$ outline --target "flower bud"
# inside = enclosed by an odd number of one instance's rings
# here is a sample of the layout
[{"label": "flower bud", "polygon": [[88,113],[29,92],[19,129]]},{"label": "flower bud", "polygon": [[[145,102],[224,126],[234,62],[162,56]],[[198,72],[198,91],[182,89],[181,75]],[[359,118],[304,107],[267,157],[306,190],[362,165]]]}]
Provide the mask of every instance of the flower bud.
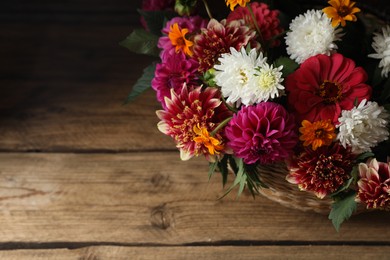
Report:
[{"label": "flower bud", "polygon": [[176,0],[174,9],[179,15],[184,16],[184,15],[189,16],[194,10],[197,3],[197,0]]}]

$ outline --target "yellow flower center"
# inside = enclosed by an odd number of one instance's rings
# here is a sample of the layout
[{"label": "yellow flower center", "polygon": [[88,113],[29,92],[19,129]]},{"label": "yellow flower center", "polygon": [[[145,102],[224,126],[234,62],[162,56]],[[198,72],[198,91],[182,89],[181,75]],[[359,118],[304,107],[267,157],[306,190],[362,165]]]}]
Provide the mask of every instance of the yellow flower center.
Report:
[{"label": "yellow flower center", "polygon": [[273,71],[268,71],[266,72],[262,72],[260,73],[258,81],[259,85],[260,88],[267,89],[274,87],[277,83],[277,79],[274,73],[271,72]]},{"label": "yellow flower center", "polygon": [[211,155],[218,154],[224,149],[224,146],[222,145],[220,140],[211,136],[210,135],[206,127],[202,127],[201,128],[199,124],[193,126],[193,131],[197,136],[193,138],[195,142],[204,146],[208,149],[208,151]]}]

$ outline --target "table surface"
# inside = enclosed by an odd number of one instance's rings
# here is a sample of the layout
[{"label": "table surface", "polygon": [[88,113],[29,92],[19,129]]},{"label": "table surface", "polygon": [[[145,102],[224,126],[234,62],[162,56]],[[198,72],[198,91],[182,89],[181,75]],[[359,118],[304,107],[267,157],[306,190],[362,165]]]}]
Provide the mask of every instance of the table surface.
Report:
[{"label": "table surface", "polygon": [[117,44],[139,25],[139,18],[133,2],[128,0],[96,1],[67,0],[65,5],[55,1],[18,1],[4,5],[0,10],[0,29],[2,33],[0,47],[0,259],[245,259],[293,259],[298,258],[321,259],[388,259],[390,252],[390,214],[383,212],[366,213],[355,216],[343,225],[338,234],[326,216],[289,209],[262,197],[253,198],[245,192],[238,200],[233,195],[217,201],[223,190],[219,176],[215,176],[208,182],[208,165],[202,157],[182,163],[172,140],[157,131],[155,111],[160,108],[152,91],[148,91],[132,104],[123,105],[124,100],[142,71],[153,59],[131,53]]}]

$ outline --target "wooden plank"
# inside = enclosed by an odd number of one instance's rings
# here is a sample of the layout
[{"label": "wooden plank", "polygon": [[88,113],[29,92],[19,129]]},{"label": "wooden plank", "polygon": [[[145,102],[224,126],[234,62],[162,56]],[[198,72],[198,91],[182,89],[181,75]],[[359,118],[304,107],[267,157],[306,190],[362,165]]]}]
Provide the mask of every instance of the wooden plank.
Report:
[{"label": "wooden plank", "polygon": [[318,242],[338,241],[342,243],[383,243],[387,245],[390,241],[389,213],[380,212],[363,214],[356,216],[342,226],[340,234],[335,231],[326,216],[284,208],[260,196],[255,200],[246,192],[239,200],[235,200],[235,194],[222,200],[216,200],[223,192],[217,175],[208,184],[207,177],[207,165],[202,158],[180,163],[177,152],[160,153],[98,154],[34,154],[0,153],[0,243],[15,242],[32,243],[55,242],[82,243],[80,242],[127,243],[134,245],[151,244],[178,245],[195,243],[218,244],[230,241],[243,241],[249,244],[276,242],[312,244]]},{"label": "wooden plank", "polygon": [[[142,73],[143,69],[153,60],[144,56],[132,54],[117,43],[131,31],[131,26],[124,25],[115,27],[98,25],[59,25],[53,26],[49,24],[39,25],[33,31],[31,25],[13,25],[6,30],[11,32],[9,41],[0,43],[0,56],[4,59],[0,82],[0,151],[106,151],[159,150],[174,149],[174,144],[169,138],[159,133],[156,127],[158,120],[154,111],[160,108],[152,90],[133,104],[123,107],[123,103],[135,82]],[[30,48],[22,47],[26,42],[30,43]],[[0,25],[0,30],[6,29],[8,25]]]},{"label": "wooden plank", "polygon": [[16,260],[29,259],[29,260],[50,259],[55,259],[59,260],[64,259],[125,259],[143,260],[164,259],[178,260],[185,259],[207,259],[214,260],[237,259],[305,259],[354,259],[369,260],[373,259],[382,260],[387,260],[390,253],[390,246],[283,246],[249,246],[195,247],[130,247],[108,246],[85,247],[87,248],[73,249],[23,250],[4,251],[0,251],[0,259]]}]

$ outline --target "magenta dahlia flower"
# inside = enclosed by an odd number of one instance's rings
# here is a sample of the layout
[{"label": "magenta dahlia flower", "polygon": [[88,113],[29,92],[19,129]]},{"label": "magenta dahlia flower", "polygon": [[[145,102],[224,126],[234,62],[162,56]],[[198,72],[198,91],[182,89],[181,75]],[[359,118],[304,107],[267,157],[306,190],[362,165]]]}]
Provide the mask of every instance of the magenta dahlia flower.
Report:
[{"label": "magenta dahlia flower", "polygon": [[263,164],[267,164],[277,162],[287,158],[292,154],[294,148],[298,141],[294,119],[281,105],[270,102],[263,102],[253,106],[243,106],[233,117],[225,129],[225,133],[228,140],[228,147],[232,149],[235,156],[242,158],[246,164],[253,164],[257,162]]},{"label": "magenta dahlia flower", "polygon": [[159,38],[157,46],[162,50],[160,56],[163,60],[165,55],[171,55],[175,53],[175,46],[171,42],[168,36],[171,29],[171,26],[177,23],[180,29],[188,29],[188,35],[194,34],[200,31],[201,28],[206,28],[208,21],[200,16],[190,16],[188,17],[176,17],[167,22],[165,27],[162,30],[163,36]]},{"label": "magenta dahlia flower", "polygon": [[367,80],[367,73],[360,67],[355,67],[355,62],[337,53],[330,56],[321,54],[311,57],[304,61],[298,69],[287,77],[286,82],[286,88],[288,92],[288,103],[294,111],[299,122],[305,119],[311,122],[330,119],[335,125],[337,122],[342,110],[349,110],[353,108],[356,100],[358,104],[364,99],[369,100],[373,89],[364,82]]},{"label": "magenta dahlia flower", "polygon": [[318,198],[324,198],[325,196],[334,192],[344,184],[351,176],[350,174],[354,165],[355,155],[351,153],[350,149],[346,149],[338,143],[334,143],[330,146],[323,146],[315,150],[308,148],[297,157],[292,159],[289,165],[290,171],[286,178],[290,183],[297,184],[301,190],[310,191],[314,192]]},{"label": "magenta dahlia flower", "polygon": [[211,133],[221,122],[231,116],[231,112],[226,107],[220,98],[220,93],[218,89],[214,88],[207,88],[203,91],[201,87],[197,87],[190,91],[184,86],[180,93],[175,93],[172,88],[170,98],[166,98],[166,109],[155,112],[161,121],[158,124],[158,129],[163,133],[172,137],[176,143],[177,148],[180,149],[181,160],[187,160],[194,156],[197,156],[201,154],[205,155],[208,160],[212,161],[225,152],[226,150],[223,131],[219,131],[213,135]]},{"label": "magenta dahlia flower", "polygon": [[371,159],[366,163],[359,163],[359,172],[360,178],[358,182],[358,186],[359,188],[357,197],[357,201],[365,203],[367,208],[390,210],[390,163],[379,162],[375,159]]},{"label": "magenta dahlia flower", "polygon": [[201,33],[194,37],[194,49],[193,47],[194,54],[193,58],[197,60],[200,64],[199,71],[204,72],[213,67],[222,53],[230,53],[230,48],[232,47],[238,50],[250,43],[251,48],[259,48],[259,43],[254,40],[256,35],[255,31],[246,26],[243,20],[240,20],[228,22],[225,19],[220,22],[214,19],[211,19],[206,28],[201,29]]},{"label": "magenta dahlia flower", "polygon": [[[141,9],[144,11],[149,11],[168,10],[173,10],[174,6],[175,0],[143,0],[142,3]],[[143,27],[147,30],[148,30],[146,23],[143,17],[141,19],[141,23]]]},{"label": "magenta dahlia flower", "polygon": [[[285,30],[280,26],[280,22],[278,18],[279,12],[278,10],[270,10],[268,5],[264,3],[254,2],[249,5],[252,9],[256,19],[257,24],[261,32],[264,42],[270,42],[269,45],[270,47],[277,46],[280,44],[280,41],[271,41],[273,37],[274,37],[280,34]],[[257,30],[253,20],[248,8],[246,7],[238,7],[232,12],[228,15],[227,20],[228,22],[236,20],[244,19],[247,25],[254,30]]]},{"label": "magenta dahlia flower", "polygon": [[170,56],[166,56],[164,62],[156,65],[155,76],[152,81],[152,88],[156,91],[157,99],[162,105],[165,109],[165,97],[170,97],[170,92],[172,88],[176,93],[180,92],[185,82],[189,88],[197,83],[197,74],[198,64],[195,60],[187,59],[184,53],[180,52],[181,53],[176,53]]}]

